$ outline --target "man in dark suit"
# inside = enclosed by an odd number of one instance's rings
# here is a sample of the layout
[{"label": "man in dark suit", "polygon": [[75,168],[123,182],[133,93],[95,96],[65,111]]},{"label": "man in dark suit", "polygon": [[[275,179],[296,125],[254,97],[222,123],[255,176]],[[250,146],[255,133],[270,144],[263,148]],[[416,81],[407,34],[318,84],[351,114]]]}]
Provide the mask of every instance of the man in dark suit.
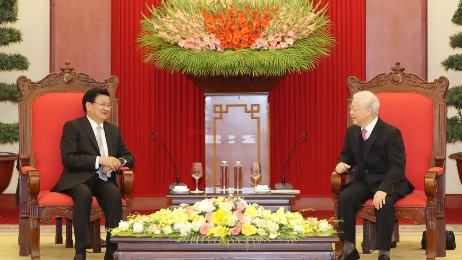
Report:
[{"label": "man in dark suit", "polygon": [[[111,110],[110,97],[108,91],[104,89],[92,88],[84,94],[82,101],[83,108],[86,116],[66,122],[63,128],[61,143],[61,153],[64,170],[57,183],[52,190],[70,195],[75,203],[73,216],[75,235],[75,246],[76,254],[73,260],[86,260],[86,247],[91,244],[90,223],[90,212],[92,200],[92,195],[96,197],[100,206],[105,213],[106,220],[105,228],[116,228],[122,217],[122,208],[121,193],[117,186],[116,172],[120,166],[134,167],[134,157],[127,148],[121,137],[120,129],[116,126],[106,122]],[[106,239],[106,251],[104,259],[114,259],[113,255],[116,249],[116,244],[110,242],[110,235],[108,231]]]},{"label": "man in dark suit", "polygon": [[358,251],[354,248],[355,214],[368,199],[373,199],[376,220],[377,241],[376,245],[379,250],[379,260],[390,259],[390,248],[395,216],[394,204],[399,199],[412,192],[414,188],[406,177],[404,172],[406,163],[404,143],[399,129],[383,121],[378,117],[379,99],[370,91],[357,92],[353,97],[350,108],[350,114],[353,124],[347,129],[343,149],[338,160],[334,173],[340,174],[347,171],[353,166],[357,166],[358,172],[355,179],[346,185],[338,197],[338,218],[345,222],[339,222],[340,238],[345,244],[339,260],[355,260],[360,258]]}]

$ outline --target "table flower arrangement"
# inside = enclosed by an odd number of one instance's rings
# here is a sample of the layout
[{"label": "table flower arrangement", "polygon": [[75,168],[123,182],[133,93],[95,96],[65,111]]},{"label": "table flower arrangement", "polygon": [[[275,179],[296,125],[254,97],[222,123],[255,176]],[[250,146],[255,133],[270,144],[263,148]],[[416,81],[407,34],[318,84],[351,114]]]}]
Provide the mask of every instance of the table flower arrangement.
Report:
[{"label": "table flower arrangement", "polygon": [[281,76],[291,72],[300,72],[314,69],[319,63],[321,58],[329,56],[335,42],[330,30],[330,22],[326,14],[327,6],[322,7],[319,3],[315,5],[309,0],[221,0],[163,0],[159,6],[148,7],[150,14],[141,19],[141,31],[137,41],[143,56],[143,62],[156,65],[160,69],[167,69],[171,72],[180,72],[197,76]]},{"label": "table flower arrangement", "polygon": [[257,204],[248,204],[244,198],[230,196],[207,199],[197,202],[193,205],[183,204],[174,210],[162,209],[149,215],[134,214],[127,217],[127,221],[121,221],[118,227],[111,230],[112,236],[127,236],[161,238],[177,238],[179,242],[192,242],[217,241],[223,245],[238,241],[255,242],[268,241],[279,238],[294,241],[300,238],[312,236],[323,236],[335,233],[331,222],[327,220],[319,220],[315,218],[304,218],[300,212],[285,212],[282,207],[275,212],[265,209]]}]

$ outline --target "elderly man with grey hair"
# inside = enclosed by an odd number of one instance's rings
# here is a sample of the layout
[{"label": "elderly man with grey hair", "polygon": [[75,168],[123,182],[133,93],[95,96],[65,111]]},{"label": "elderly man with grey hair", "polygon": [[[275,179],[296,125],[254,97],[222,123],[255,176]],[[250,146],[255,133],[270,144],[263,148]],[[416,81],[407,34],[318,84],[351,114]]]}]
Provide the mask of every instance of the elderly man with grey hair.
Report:
[{"label": "elderly man with grey hair", "polygon": [[350,107],[350,115],[353,125],[348,128],[345,136],[344,145],[335,168],[335,173],[340,174],[348,171],[352,166],[357,166],[358,170],[355,179],[346,185],[338,197],[338,218],[344,221],[339,223],[340,232],[340,238],[345,244],[339,260],[355,260],[361,258],[354,245],[354,241],[356,213],[368,199],[373,199],[376,222],[377,241],[376,246],[379,250],[378,259],[383,260],[390,259],[390,252],[391,240],[395,218],[395,212],[394,205],[397,200],[412,192],[414,188],[406,177],[404,172],[406,162],[403,138],[399,129],[381,120],[378,116],[378,112],[380,104],[378,99],[371,91],[362,91],[353,95]]}]

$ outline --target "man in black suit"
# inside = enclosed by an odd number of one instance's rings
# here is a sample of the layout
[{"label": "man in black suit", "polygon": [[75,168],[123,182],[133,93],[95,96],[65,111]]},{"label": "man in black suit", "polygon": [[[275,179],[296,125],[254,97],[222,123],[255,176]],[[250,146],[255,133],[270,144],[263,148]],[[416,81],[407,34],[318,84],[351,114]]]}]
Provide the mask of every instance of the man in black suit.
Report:
[{"label": "man in black suit", "polygon": [[404,143],[399,129],[382,121],[378,116],[379,100],[371,91],[362,91],[354,94],[350,108],[350,114],[353,124],[347,130],[343,148],[334,171],[338,174],[348,171],[353,166],[357,166],[358,173],[355,179],[346,185],[338,197],[338,218],[345,222],[339,222],[340,238],[345,244],[339,260],[355,260],[360,258],[358,251],[354,248],[355,214],[368,199],[373,199],[374,210],[376,218],[377,241],[376,245],[379,250],[379,260],[390,259],[390,248],[395,216],[394,204],[399,199],[412,192],[414,188],[406,177],[404,172],[406,163]]},{"label": "man in black suit", "polygon": [[[84,94],[82,101],[83,109],[87,116],[66,122],[63,128],[61,143],[61,153],[64,170],[57,183],[52,190],[70,195],[75,203],[73,216],[75,235],[75,246],[76,254],[73,260],[86,260],[86,247],[91,244],[90,223],[90,212],[92,200],[92,195],[96,197],[100,206],[105,213],[106,220],[105,228],[116,228],[122,217],[122,208],[121,193],[117,186],[116,172],[120,166],[134,167],[134,157],[127,148],[121,137],[120,129],[116,126],[106,122],[111,110],[110,97],[107,89],[92,88]],[[114,259],[113,255],[116,249],[116,244],[110,242],[110,235],[108,231],[106,239],[106,251],[104,259]]]}]

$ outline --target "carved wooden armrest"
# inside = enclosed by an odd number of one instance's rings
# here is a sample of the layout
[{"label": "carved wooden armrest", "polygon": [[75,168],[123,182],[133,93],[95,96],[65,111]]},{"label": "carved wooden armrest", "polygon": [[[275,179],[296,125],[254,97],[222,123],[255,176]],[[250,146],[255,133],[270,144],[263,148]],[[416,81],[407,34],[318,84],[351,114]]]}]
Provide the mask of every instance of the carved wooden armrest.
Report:
[{"label": "carved wooden armrest", "polygon": [[331,175],[331,188],[332,192],[334,195],[338,195],[342,190],[343,184],[344,186],[345,181],[342,177],[342,174],[338,174],[334,171]]},{"label": "carved wooden armrest", "polygon": [[30,166],[26,166],[21,168],[21,173],[26,175],[27,179],[27,188],[29,196],[38,196],[38,195],[40,191],[40,176],[38,170],[35,168]]},{"label": "carved wooden armrest", "polygon": [[426,196],[430,198],[435,198],[437,194],[438,188],[438,179],[439,177],[444,175],[444,168],[440,167],[433,167],[429,169],[425,175],[425,179],[424,186]]},{"label": "carved wooden armrest", "polygon": [[130,198],[133,193],[134,185],[134,176],[133,172],[130,168],[126,167],[122,167],[119,169],[122,175],[120,182],[120,187],[122,194],[123,198],[126,200]]}]

